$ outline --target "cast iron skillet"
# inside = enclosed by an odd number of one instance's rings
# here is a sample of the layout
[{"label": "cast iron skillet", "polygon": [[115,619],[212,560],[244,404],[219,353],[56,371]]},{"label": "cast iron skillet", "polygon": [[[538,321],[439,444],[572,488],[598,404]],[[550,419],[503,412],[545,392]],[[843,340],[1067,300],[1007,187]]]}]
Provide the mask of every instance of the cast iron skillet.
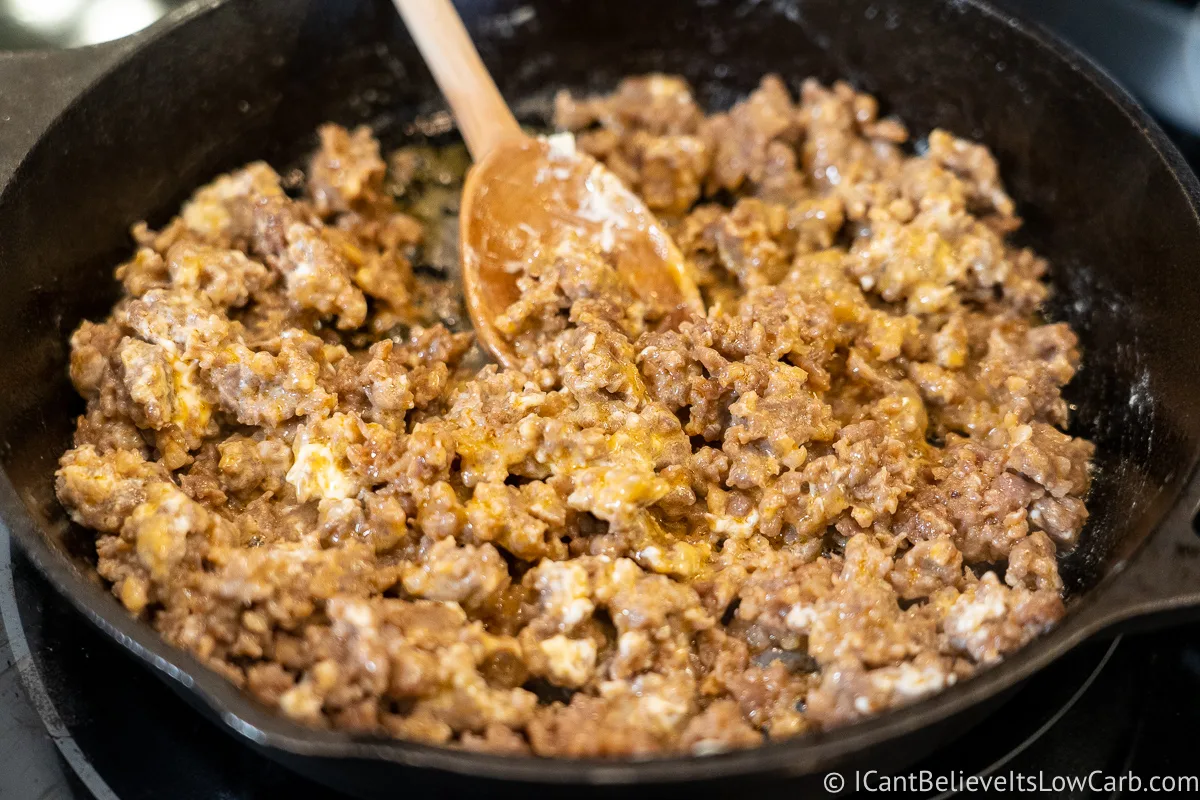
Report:
[{"label": "cast iron skillet", "polygon": [[381,795],[419,778],[452,782],[468,775],[515,781],[593,784],[719,780],[773,779],[865,764],[886,769],[911,761],[975,721],[1010,688],[1085,638],[1131,620],[1181,613],[1200,606],[1200,543],[1191,529],[1200,489],[1194,474],[1200,442],[1200,222],[1197,213],[1200,185],[1156,126],[1097,69],[1039,31],[976,0],[695,0],[490,0],[460,4],[465,19],[509,101],[544,98],[556,87],[607,89],[623,74],[662,70],[686,75],[709,107],[728,105],[767,72],[780,72],[795,88],[802,77],[845,78],[870,91],[920,135],[936,125],[984,142],[994,151],[1027,224],[1020,237],[1050,259],[1055,293],[1046,315],[1069,321],[1081,336],[1085,364],[1070,390],[1076,431],[1100,445],[1091,521],[1078,550],[1065,561],[1071,612],[1058,628],[994,669],[919,704],[840,730],[732,754],[623,763],[505,758],[306,729],[268,712],[127,615],[89,570],[88,535],[69,526],[52,495],[52,474],[81,406],[65,377],[66,340],[81,318],[102,316],[116,296],[110,268],[131,250],[126,228],[141,217],[161,224],[195,186],[254,157],[266,157],[283,169],[314,145],[314,126],[327,119],[376,124],[388,145],[404,139],[406,123],[441,106],[435,88],[387,0],[205,0],[121,44],[65,53],[0,58],[0,462],[0,517],[30,558],[84,614],[197,704],[259,748],[342,787]]}]

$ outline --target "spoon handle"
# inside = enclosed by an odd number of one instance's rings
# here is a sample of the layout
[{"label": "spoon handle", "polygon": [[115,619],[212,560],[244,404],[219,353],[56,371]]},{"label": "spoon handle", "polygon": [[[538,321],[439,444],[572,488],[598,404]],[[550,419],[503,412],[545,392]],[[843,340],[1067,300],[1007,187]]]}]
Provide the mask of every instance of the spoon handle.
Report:
[{"label": "spoon handle", "polygon": [[524,135],[479,56],[450,0],[393,0],[456,118],[460,131],[475,162],[479,162],[501,142]]}]

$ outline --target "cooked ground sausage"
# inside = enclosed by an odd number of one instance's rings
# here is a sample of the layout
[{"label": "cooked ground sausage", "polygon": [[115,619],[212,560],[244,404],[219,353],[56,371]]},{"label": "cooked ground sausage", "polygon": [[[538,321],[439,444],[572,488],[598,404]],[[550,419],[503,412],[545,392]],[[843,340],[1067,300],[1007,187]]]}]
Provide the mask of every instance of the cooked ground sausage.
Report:
[{"label": "cooked ground sausage", "polygon": [[58,497],[76,522],[95,530],[99,570],[123,605],[265,704],[303,723],[513,754],[615,757],[717,752],[847,723],[938,691],[999,660],[1049,628],[1064,614],[1056,556],[1076,543],[1085,522],[1092,444],[1063,433],[1069,409],[1060,392],[1080,363],[1073,332],[1037,319],[1046,262],[1004,238],[1020,224],[987,148],[936,130],[916,156],[903,125],[847,85],[805,82],[797,98],[773,75],[729,111],[705,117],[682,79],[657,75],[627,79],[608,97],[558,97],[556,124],[641,194],[676,237],[710,310],[666,331],[655,324],[596,244],[564,237],[522,276],[524,294],[497,322],[528,368],[509,372],[487,365],[466,331],[444,227],[452,225],[462,158],[413,147],[385,158],[370,131],[324,126],[300,198],[289,196],[274,169],[259,161],[202,187],[162,231],[136,226],[137,253],[115,271],[126,292],[105,321],[83,323],[71,339],[70,377],[88,405],[57,474]]}]

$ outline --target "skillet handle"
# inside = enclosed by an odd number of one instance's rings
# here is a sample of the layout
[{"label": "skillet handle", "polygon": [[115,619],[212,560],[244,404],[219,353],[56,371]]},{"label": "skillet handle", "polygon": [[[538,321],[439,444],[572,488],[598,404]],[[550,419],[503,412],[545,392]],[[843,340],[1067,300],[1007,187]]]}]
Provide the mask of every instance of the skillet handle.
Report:
[{"label": "skillet handle", "polygon": [[1200,619],[1200,536],[1193,524],[1200,504],[1200,470],[1191,479],[1182,496],[1139,550],[1118,565],[1105,580],[1107,586],[1097,587],[1095,601],[1085,599],[1079,613],[1088,617],[1087,629],[1093,632],[1118,633],[1158,628]]}]

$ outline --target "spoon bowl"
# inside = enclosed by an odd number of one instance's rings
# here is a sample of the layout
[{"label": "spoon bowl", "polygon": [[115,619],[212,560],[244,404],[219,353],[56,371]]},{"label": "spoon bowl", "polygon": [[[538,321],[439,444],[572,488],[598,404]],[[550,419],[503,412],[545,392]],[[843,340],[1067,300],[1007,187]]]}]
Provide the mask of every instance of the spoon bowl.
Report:
[{"label": "spoon bowl", "polygon": [[459,236],[463,286],[469,313],[480,343],[502,366],[515,369],[521,365],[512,347],[494,323],[520,296],[519,280],[543,246],[562,234],[572,234],[595,245],[613,265],[660,326],[674,326],[693,313],[704,314],[702,299],[674,242],[648,208],[618,178],[590,156],[576,151],[570,134],[537,139],[523,134],[489,75],[449,0],[394,0],[452,110],[475,163],[467,176],[461,203]]},{"label": "spoon bowl", "polygon": [[704,306],[676,245],[645,205],[612,173],[590,156],[576,151],[570,133],[545,138],[525,137],[498,145],[469,172],[463,193],[459,232],[463,282],[467,306],[481,343],[504,367],[518,368],[518,358],[493,321],[521,296],[518,280],[546,243],[567,231],[597,246],[646,306],[650,317],[671,328],[693,313],[704,314]]}]

